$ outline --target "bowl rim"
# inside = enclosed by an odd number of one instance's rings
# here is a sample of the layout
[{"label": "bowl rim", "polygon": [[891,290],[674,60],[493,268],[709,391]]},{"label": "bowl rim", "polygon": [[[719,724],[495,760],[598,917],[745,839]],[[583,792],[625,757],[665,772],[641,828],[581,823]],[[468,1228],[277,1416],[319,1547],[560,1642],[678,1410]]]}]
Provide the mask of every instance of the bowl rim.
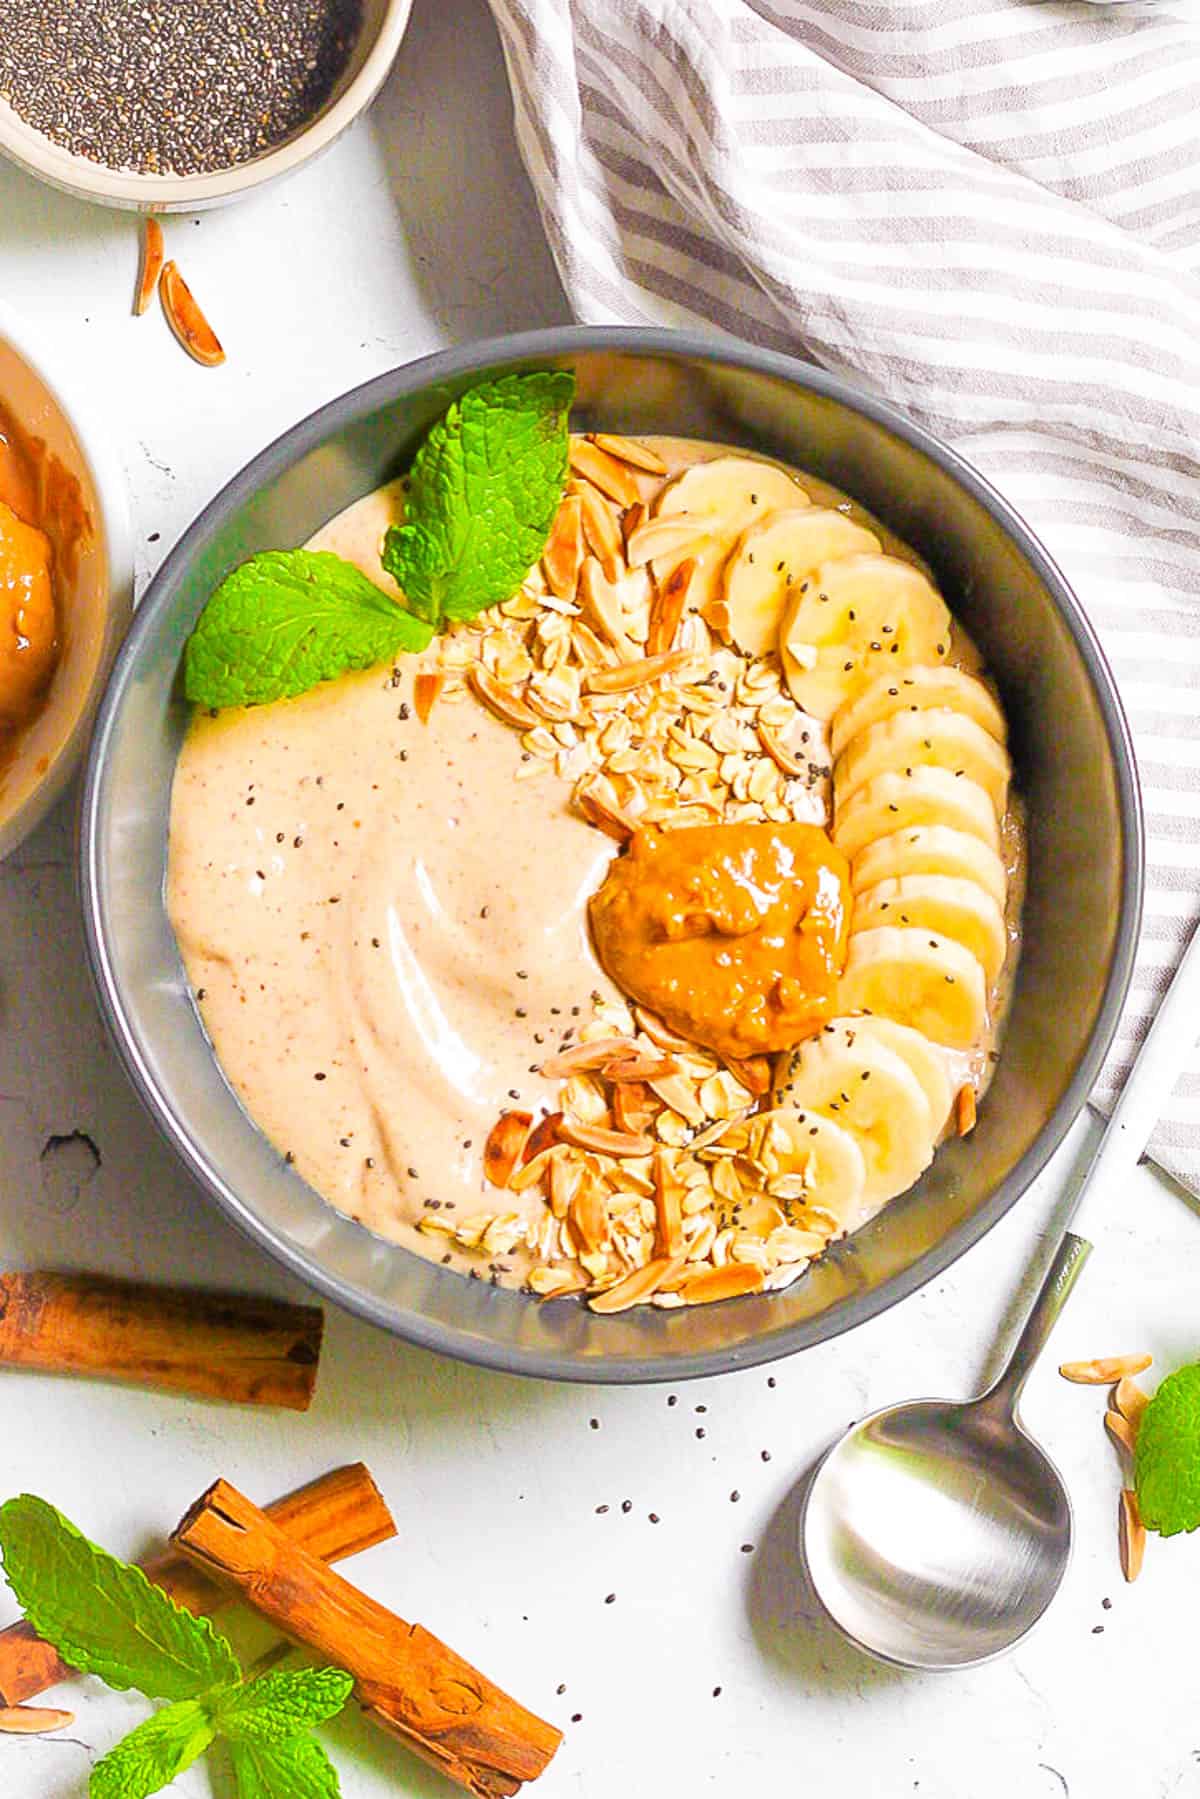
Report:
[{"label": "bowl rim", "polygon": [[[1046,1166],[1088,1098],[1115,1034],[1131,978],[1140,929],[1145,855],[1142,807],[1131,735],[1111,671],[1098,639],[1064,575],[1013,507],[960,455],[897,409],[845,379],[784,354],[696,330],[575,325],[484,339],[434,353],[374,377],[314,410],[253,457],[204,508],[169,553],[148,590],[110,677],[93,732],[80,806],[78,852],[86,952],[103,1016],[128,1076],[155,1123],[197,1181],[237,1226],[294,1275],[352,1313],[418,1346],[503,1372],[588,1384],[622,1384],[692,1379],[761,1365],[840,1335],[887,1310],[951,1266],[1007,1213]],[[863,414],[929,457],[963,486],[1001,525],[1044,582],[1077,646],[1100,706],[1114,764],[1122,843],[1122,861],[1116,941],[1100,1007],[1088,1043],[1057,1105],[1023,1155],[978,1209],[900,1273],[825,1313],[725,1349],[672,1357],[623,1358],[619,1363],[503,1347],[387,1305],[326,1270],[302,1245],[282,1242],[241,1197],[225,1188],[175,1121],[141,1053],[109,961],[98,865],[98,829],[108,748],[146,638],[166,604],[177,576],[230,512],[339,429],[409,394],[495,366],[566,357],[581,350],[705,360],[795,383]]]},{"label": "bowl rim", "polygon": [[278,177],[297,170],[329,146],[368,108],[383,84],[398,53],[410,21],[413,0],[385,0],[376,35],[360,69],[337,99],[302,129],[265,154],[222,170],[194,175],[154,175],[111,168],[66,149],[21,119],[6,103],[0,103],[0,150],[26,172],[75,197],[118,208],[153,213],[198,210],[238,197]]},{"label": "bowl rim", "polygon": [[82,758],[87,735],[116,656],[124,626],[132,610],[134,571],[132,524],[127,486],[117,448],[102,426],[100,405],[67,397],[82,380],[68,359],[61,359],[46,337],[0,299],[0,341],[6,342],[37,379],[73,436],[95,493],[105,554],[104,641],[85,700],[50,764],[20,804],[0,827],[3,844],[0,857],[12,854],[39,823],[63,791]]}]

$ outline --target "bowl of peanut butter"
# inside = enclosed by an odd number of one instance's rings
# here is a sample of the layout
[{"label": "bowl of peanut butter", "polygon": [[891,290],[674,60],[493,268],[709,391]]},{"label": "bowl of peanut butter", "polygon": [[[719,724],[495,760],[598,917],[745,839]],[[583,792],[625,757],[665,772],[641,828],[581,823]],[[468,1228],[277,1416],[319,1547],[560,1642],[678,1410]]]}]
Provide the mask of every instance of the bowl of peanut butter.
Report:
[{"label": "bowl of peanut butter", "polygon": [[71,395],[79,380],[58,369],[51,348],[6,310],[0,308],[0,857],[15,849],[62,793],[81,755],[99,694],[129,616],[132,578],[127,507],[122,476],[102,436]]},{"label": "bowl of peanut butter", "polygon": [[861,1323],[943,1269],[1019,1199],[1083,1104],[1112,1035],[1130,974],[1140,906],[1142,831],[1129,737],[1103,656],[1070,590],[1021,521],[951,450],[847,383],[768,353],[667,332],[579,328],[454,351],[380,378],[305,420],[235,478],[174,549],[147,596],[106,691],[85,779],[80,852],[88,952],[116,1047],[150,1111],[203,1188],[270,1253],[336,1300],[413,1342],[515,1372],[577,1380],[679,1379],[769,1360]]}]

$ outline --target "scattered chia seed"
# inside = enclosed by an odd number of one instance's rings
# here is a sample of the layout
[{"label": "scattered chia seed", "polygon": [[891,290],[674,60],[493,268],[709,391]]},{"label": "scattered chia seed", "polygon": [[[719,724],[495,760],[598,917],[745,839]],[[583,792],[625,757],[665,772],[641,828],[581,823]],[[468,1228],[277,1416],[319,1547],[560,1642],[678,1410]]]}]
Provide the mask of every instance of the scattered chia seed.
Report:
[{"label": "scattered chia seed", "polygon": [[233,0],[44,0],[8,0],[0,49],[0,94],[25,122],[65,149],[109,168],[183,176],[220,171],[259,157],[293,136],[326,107],[346,68],[362,23],[362,0]]}]

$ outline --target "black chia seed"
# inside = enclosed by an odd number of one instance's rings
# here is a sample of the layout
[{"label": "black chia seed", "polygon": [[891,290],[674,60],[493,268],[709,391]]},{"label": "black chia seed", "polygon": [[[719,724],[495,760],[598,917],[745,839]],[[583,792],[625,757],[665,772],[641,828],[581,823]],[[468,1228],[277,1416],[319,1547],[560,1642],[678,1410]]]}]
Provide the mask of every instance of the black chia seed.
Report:
[{"label": "black chia seed", "polygon": [[216,172],[261,156],[293,136],[326,106],[346,69],[362,22],[362,0],[175,0],[6,0],[0,43],[0,94],[25,122],[68,150],[110,168],[178,175]]}]

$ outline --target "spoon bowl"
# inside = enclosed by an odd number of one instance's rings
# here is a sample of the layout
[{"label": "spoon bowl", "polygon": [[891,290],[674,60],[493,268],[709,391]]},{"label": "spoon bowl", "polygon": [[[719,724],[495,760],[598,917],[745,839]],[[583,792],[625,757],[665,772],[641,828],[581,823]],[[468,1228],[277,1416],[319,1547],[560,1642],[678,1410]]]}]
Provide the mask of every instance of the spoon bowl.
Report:
[{"label": "spoon bowl", "polygon": [[970,1403],[923,1399],[887,1408],[862,1421],[828,1451],[809,1487],[802,1526],[802,1546],[813,1588],[836,1624],[861,1647],[883,1660],[909,1667],[943,1670],[970,1666],[1009,1650],[1032,1629],[1054,1597],[1069,1563],[1073,1515],[1063,1480],[1049,1458],[990,1395]]}]

